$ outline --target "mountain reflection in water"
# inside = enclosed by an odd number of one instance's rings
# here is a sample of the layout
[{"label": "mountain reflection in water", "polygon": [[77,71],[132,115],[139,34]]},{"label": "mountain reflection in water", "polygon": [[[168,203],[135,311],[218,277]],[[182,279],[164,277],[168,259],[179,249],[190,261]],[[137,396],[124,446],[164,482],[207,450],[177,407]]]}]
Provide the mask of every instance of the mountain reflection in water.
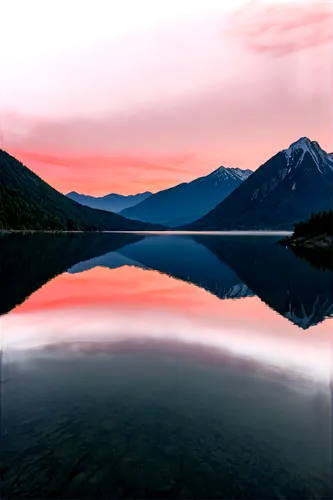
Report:
[{"label": "mountain reflection in water", "polygon": [[313,266],[276,242],[277,236],[247,236],[103,234],[13,234],[1,236],[2,330],[2,497],[10,498],[332,498],[332,315],[333,309],[332,272]]}]

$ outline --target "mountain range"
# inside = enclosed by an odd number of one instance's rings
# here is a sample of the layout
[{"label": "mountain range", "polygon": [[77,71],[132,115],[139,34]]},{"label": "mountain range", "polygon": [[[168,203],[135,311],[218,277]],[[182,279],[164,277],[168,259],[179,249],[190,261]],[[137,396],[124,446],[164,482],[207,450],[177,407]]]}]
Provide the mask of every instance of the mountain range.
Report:
[{"label": "mountain range", "polygon": [[153,223],[159,223],[172,228],[195,221],[207,213],[223,200],[232,192],[245,180],[252,174],[252,170],[244,170],[237,168],[228,168],[221,166],[210,174],[196,179],[188,183],[183,183],[156,193],[130,208],[123,210],[120,214],[128,218]]},{"label": "mountain range", "polygon": [[333,207],[333,160],[332,155],[325,152],[317,143],[304,137],[291,144],[289,148],[279,152],[261,166],[223,201],[207,214],[191,225],[187,225],[184,229],[197,231],[204,230],[292,229],[296,222],[308,219],[312,213],[326,210]]},{"label": "mountain range", "polygon": [[0,229],[27,230],[64,230],[95,231],[110,230],[131,231],[153,229],[150,225],[137,221],[131,221],[119,215],[109,212],[85,207],[63,195],[54,189],[7,152],[0,150],[0,187],[1,191],[0,204]]},{"label": "mountain range", "polygon": [[[220,167],[208,175],[153,194],[147,192],[127,197],[113,194],[100,198],[95,198],[71,192],[67,197],[54,189],[7,152],[0,150],[0,186],[1,190],[0,209],[0,228],[5,229],[70,230],[93,231],[99,230],[130,231],[159,230],[167,228],[189,231],[279,229],[292,229],[295,223],[308,219],[312,213],[321,212],[333,208],[333,155],[324,151],[316,142],[303,137],[275,155],[254,171]],[[118,214],[111,212],[85,206],[81,203],[112,203],[117,203],[117,211],[124,202],[127,207]],[[80,204],[69,197],[81,198]]]},{"label": "mountain range", "polygon": [[81,205],[88,206],[92,208],[118,213],[125,209],[135,206],[153,194],[148,191],[141,193],[133,195],[122,195],[114,193],[109,194],[102,197],[95,197],[78,193],[73,191],[65,195],[69,198],[81,204]]}]

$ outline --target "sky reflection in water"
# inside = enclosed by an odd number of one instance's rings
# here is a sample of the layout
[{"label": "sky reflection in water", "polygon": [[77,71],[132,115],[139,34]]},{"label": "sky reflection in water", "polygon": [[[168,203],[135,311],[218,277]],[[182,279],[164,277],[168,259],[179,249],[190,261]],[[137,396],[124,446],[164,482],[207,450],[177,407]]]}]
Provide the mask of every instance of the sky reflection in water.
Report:
[{"label": "sky reflection in water", "polygon": [[[292,271],[284,316],[272,308],[281,309],[280,300],[262,286],[263,278],[244,283],[226,261],[196,242],[192,254],[186,253],[188,241],[150,236],[158,241],[143,239],[89,260],[79,262],[39,288],[2,318],[2,417],[5,435],[3,442],[6,496],[32,498],[36,491],[44,498],[106,498],[117,497],[182,498],[199,497],[230,498],[294,498],[328,498],[332,491],[331,379],[332,375],[332,319],[319,318],[318,312],[330,311],[331,296],[301,297],[304,314],[300,319],[298,297],[290,296],[293,286]],[[323,273],[302,262],[312,281]],[[264,294],[259,299],[249,285]],[[202,266],[196,270],[195,251]],[[251,259],[251,249],[249,244],[245,254]],[[36,478],[30,485],[28,478],[33,473]]]}]

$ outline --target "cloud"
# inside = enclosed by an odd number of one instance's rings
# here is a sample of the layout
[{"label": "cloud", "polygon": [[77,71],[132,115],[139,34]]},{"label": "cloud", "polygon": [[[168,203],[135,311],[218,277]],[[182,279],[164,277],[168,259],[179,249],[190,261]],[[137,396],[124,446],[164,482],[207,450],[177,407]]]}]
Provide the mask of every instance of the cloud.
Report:
[{"label": "cloud", "polygon": [[194,155],[186,152],[177,154],[164,154],[149,153],[136,155],[132,154],[112,154],[82,156],[81,151],[72,152],[72,156],[64,156],[59,150],[59,154],[48,154],[33,150],[15,149],[10,149],[9,152],[50,184],[65,193],[71,190],[99,195],[107,194],[111,191],[120,192],[126,194],[132,194],[141,188],[145,190],[149,187],[153,190],[163,189],[167,185],[171,185],[175,182],[183,182],[186,172],[192,177],[191,166]]},{"label": "cloud", "polygon": [[15,72],[5,71],[2,80],[1,121],[2,147],[14,154],[54,187],[64,192],[79,190],[88,194],[102,195],[112,191],[127,193],[148,189],[154,191],[205,175],[221,165],[255,169],[271,156],[303,135],[319,141],[324,149],[332,150],[331,132],[333,123],[332,78],[333,73],[331,45],[323,42],[332,36],[330,7],[320,2],[282,3],[248,2],[232,14],[220,13],[170,20],[161,27],[153,25],[143,31],[124,34],[116,40],[111,38],[92,45],[73,48],[66,53],[27,68],[19,66]]},{"label": "cloud", "polygon": [[237,11],[233,13],[226,31],[233,36],[240,39],[250,50],[256,53],[263,53],[273,57],[278,57],[290,53],[317,46],[333,39],[333,19],[331,2],[317,1],[315,2],[282,2],[278,3],[250,2]]}]

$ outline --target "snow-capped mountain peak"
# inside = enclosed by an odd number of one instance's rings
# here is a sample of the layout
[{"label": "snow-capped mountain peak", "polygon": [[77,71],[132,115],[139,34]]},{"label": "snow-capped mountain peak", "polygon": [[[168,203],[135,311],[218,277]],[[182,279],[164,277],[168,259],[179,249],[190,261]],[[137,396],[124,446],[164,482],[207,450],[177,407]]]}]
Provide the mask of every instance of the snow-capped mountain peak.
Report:
[{"label": "snow-capped mountain peak", "polygon": [[[323,169],[328,168],[333,171],[333,166],[332,157],[323,150],[321,148],[317,141],[312,141],[306,137],[302,137],[296,141],[289,146],[289,148],[282,151],[284,153],[287,160],[287,165],[296,168],[301,164],[303,160],[306,153],[307,153],[312,157],[313,161],[317,168],[320,173],[323,173]],[[296,162],[294,161],[297,154],[298,156],[301,151],[301,153]]]},{"label": "snow-capped mountain peak", "polygon": [[296,149],[303,148],[301,149],[307,148],[311,146],[312,142],[308,137],[301,137],[301,138],[297,140],[292,143],[291,144],[288,149]]},{"label": "snow-capped mountain peak", "polygon": [[289,147],[289,148],[283,151],[288,160],[290,160],[295,152],[299,151],[299,150],[303,151],[303,155],[306,152],[310,152],[310,150],[315,149],[317,150],[321,148],[320,147],[318,143],[314,141],[310,141],[307,137],[303,137],[298,140],[292,143]]},{"label": "snow-capped mountain peak", "polygon": [[232,168],[229,170],[232,170],[234,175],[240,179],[242,180],[246,180],[253,172],[249,169],[245,170],[243,170],[239,168]]},{"label": "snow-capped mountain peak", "polygon": [[215,178],[219,180],[234,179],[243,180],[247,179],[252,172],[251,170],[243,170],[239,168],[228,167],[220,166],[219,168],[214,171],[211,175]]}]

